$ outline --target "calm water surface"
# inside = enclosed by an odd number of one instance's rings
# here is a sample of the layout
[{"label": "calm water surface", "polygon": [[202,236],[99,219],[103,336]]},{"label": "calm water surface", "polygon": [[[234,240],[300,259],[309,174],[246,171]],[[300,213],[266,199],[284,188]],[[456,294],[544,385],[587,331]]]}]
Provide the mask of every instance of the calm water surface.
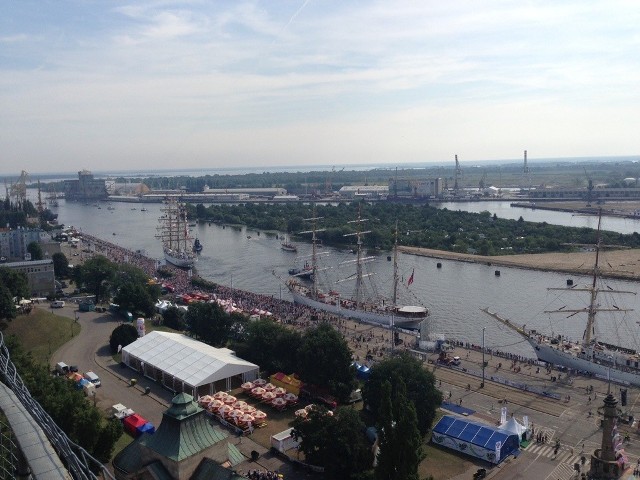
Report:
[{"label": "calm water surface", "polygon": [[[421,303],[431,309],[430,326],[433,333],[443,333],[449,337],[481,343],[482,329],[486,329],[485,341],[487,346],[534,356],[532,349],[517,336],[479,310],[486,307],[515,322],[548,334],[562,334],[578,340],[582,336],[585,319],[579,315],[568,318],[543,312],[561,307],[578,308],[587,306],[587,297],[574,292],[547,291],[547,287],[565,287],[569,275],[500,267],[500,276],[495,275],[496,267],[400,254],[400,271],[404,284],[415,269],[414,281],[410,292],[401,287],[400,297],[405,304]],[[192,235],[198,237],[204,246],[196,267],[200,275],[212,281],[258,293],[291,299],[279,278],[285,279],[289,268],[301,264],[310,252],[310,245],[294,239],[300,248],[298,254],[281,251],[277,234],[237,227],[200,224],[192,228]],[[126,203],[100,204],[102,208],[61,200],[58,209],[60,222],[130,249],[144,249],[149,257],[160,259],[162,255],[160,242],[155,237],[161,205],[155,204],[146,205],[147,212],[140,211],[141,206]],[[603,307],[609,303],[635,309],[630,313],[611,318],[602,318],[597,328],[605,341],[640,349],[638,318],[640,303],[637,294],[614,299],[599,298]],[[567,225],[595,227],[597,219],[560,213],[510,208],[508,202],[478,203],[442,204],[451,210],[489,211],[501,217],[563,224]],[[391,291],[392,265],[387,259],[388,252],[381,252],[370,265],[379,292]],[[605,228],[629,233],[639,228],[637,220],[607,219]],[[334,266],[354,258],[350,252],[324,248],[326,263]],[[638,283],[609,280],[606,285],[618,290],[638,291]],[[344,267],[328,270],[326,276],[333,280],[348,277],[351,271]],[[350,281],[333,285],[335,289],[348,293]],[[584,283],[589,280],[573,276],[574,283]]]}]

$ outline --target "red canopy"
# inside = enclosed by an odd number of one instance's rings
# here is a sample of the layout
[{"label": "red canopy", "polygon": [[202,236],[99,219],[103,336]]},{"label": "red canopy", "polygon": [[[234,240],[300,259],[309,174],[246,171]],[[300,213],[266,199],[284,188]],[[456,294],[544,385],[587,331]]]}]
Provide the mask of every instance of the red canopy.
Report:
[{"label": "red canopy", "polygon": [[124,429],[133,436],[137,437],[140,433],[139,429],[144,425],[149,422],[138,414],[134,414],[125,418],[123,422],[124,424]]}]

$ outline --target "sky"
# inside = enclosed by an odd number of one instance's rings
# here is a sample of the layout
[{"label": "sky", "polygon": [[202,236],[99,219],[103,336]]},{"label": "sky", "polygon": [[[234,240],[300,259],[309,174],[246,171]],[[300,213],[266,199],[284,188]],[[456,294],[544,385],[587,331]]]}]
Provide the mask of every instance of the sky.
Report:
[{"label": "sky", "polygon": [[78,170],[258,167],[267,170],[269,166],[433,163],[452,162],[457,153],[462,164],[473,160],[521,159],[526,148],[530,162],[538,158],[633,155],[640,153],[640,4],[635,0],[476,0],[366,1],[362,0],[236,1],[195,0],[191,1],[4,0],[0,2],[0,173],[74,171]]}]

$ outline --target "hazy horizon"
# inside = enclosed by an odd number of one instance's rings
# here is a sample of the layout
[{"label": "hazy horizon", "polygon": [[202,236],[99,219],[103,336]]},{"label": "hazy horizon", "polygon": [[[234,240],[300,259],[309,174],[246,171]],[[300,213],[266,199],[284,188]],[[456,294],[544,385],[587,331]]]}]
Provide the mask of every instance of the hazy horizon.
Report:
[{"label": "hazy horizon", "polygon": [[632,156],[638,154],[640,60],[639,7],[625,0],[503,2],[499,1],[351,2],[301,0],[297,2],[158,0],[106,2],[71,0],[55,2],[24,1],[7,3],[0,18],[0,169],[37,172],[78,171],[242,168],[263,170],[304,165],[445,164],[457,156],[469,165],[487,159],[519,159],[527,149],[530,159]]},{"label": "hazy horizon", "polygon": [[[455,167],[455,161],[427,163],[381,164],[342,165],[337,167],[333,165],[294,165],[286,166],[195,168],[189,169],[156,169],[152,170],[136,169],[89,170],[97,178],[109,178],[122,177],[128,178],[173,177],[182,176],[199,177],[209,175],[236,175],[285,172],[298,173],[338,170],[357,171],[406,169],[424,170],[445,168],[453,172]],[[528,158],[528,164],[535,173],[536,165],[552,163],[565,164],[582,164],[627,162],[636,164],[640,162],[640,156],[618,156],[616,157],[572,157],[536,159],[532,161]],[[76,179],[79,172],[62,170],[49,172],[27,172],[29,176],[28,184],[35,184],[40,180],[52,182],[62,179]],[[523,163],[523,159],[479,160],[469,163],[460,163],[463,170],[494,166],[514,166],[519,169]],[[0,178],[11,181],[20,177],[20,172],[12,172],[4,173],[0,172]]]}]

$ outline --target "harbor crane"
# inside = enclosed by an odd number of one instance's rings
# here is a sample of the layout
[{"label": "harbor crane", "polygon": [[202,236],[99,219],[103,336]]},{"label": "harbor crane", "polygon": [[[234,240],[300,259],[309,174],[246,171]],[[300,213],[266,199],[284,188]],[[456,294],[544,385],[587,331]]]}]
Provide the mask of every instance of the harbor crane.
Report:
[{"label": "harbor crane", "polygon": [[29,174],[25,170],[21,170],[21,174],[16,183],[12,184],[10,188],[11,196],[15,197],[16,204],[18,208],[22,208],[26,201],[26,185]]},{"label": "harbor crane", "polygon": [[592,200],[592,195],[594,187],[593,181],[591,177],[588,173],[585,167],[583,167],[585,174],[586,177],[588,181],[587,190],[587,194],[586,198],[587,204],[586,206],[590,208]]},{"label": "harbor crane", "polygon": [[460,178],[462,174],[462,170],[459,163],[457,154],[456,156],[455,154],[455,161],[454,182],[454,196],[458,196],[459,186],[459,178]]}]

